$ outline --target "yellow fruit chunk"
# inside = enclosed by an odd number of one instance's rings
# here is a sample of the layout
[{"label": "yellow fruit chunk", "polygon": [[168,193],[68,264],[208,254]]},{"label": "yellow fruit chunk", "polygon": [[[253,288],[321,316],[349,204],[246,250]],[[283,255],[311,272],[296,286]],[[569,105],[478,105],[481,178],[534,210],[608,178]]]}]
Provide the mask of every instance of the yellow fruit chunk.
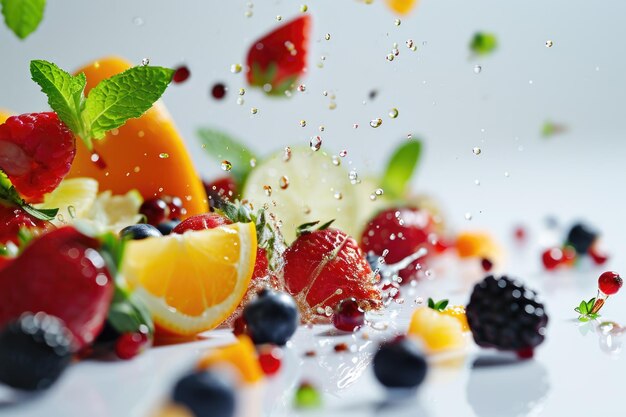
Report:
[{"label": "yellow fruit chunk", "polygon": [[401,14],[406,14],[410,12],[417,4],[419,0],[386,0],[387,5],[394,11]]},{"label": "yellow fruit chunk", "polygon": [[[94,149],[100,157],[98,164],[92,160],[92,154],[81,141],[77,140],[77,153],[68,177],[91,177],[98,181],[101,191],[111,190],[113,194],[124,194],[133,189],[138,190],[145,199],[163,195],[176,196],[180,197],[187,211],[187,216],[208,212],[208,205],[206,193],[182,138],[179,134],[168,112],[161,102],[157,103],[139,118],[128,120],[125,125],[108,133],[103,139],[94,141]],[[85,73],[87,80],[85,95],[102,80],[122,72],[132,65],[122,58],[108,57],[93,62],[77,71]]]},{"label": "yellow fruit chunk", "polygon": [[457,236],[456,247],[459,257],[464,258],[474,257],[481,258],[487,258],[493,262],[501,256],[501,251],[499,246],[492,237],[491,235],[485,232],[462,232]]},{"label": "yellow fruit chunk", "polygon": [[0,124],[2,124],[12,115],[9,111],[4,109],[0,109]]},{"label": "yellow fruit chunk", "polygon": [[202,357],[198,365],[198,369],[205,369],[226,364],[232,366],[238,370],[243,381],[247,383],[254,383],[260,381],[263,377],[263,372],[260,366],[254,344],[248,336],[243,335],[238,337],[237,342],[230,345],[211,350],[206,355]]},{"label": "yellow fruit chunk", "polygon": [[145,302],[152,315],[156,325],[170,333],[178,335],[191,335],[215,328],[233,312],[243,297],[250,281],[254,266],[257,248],[256,231],[253,223],[238,223],[211,229],[170,235],[162,237],[128,241],[121,269],[122,273],[137,296]]},{"label": "yellow fruit chunk", "polygon": [[[96,199],[98,192],[98,182],[91,178],[74,178],[70,179],[64,179],[55,190],[45,195],[43,203],[36,205],[37,208],[46,209],[58,208],[64,222],[71,222],[76,218],[84,218],[90,210]],[[62,223],[58,218],[53,221],[58,223]]]},{"label": "yellow fruit chunk", "polygon": [[469,326],[467,320],[465,309],[463,306],[458,305],[456,306],[452,306],[440,311],[441,314],[446,315],[453,317],[458,320],[462,327],[462,331],[470,331]]},{"label": "yellow fruit chunk", "polygon": [[461,324],[458,319],[446,315],[427,307],[420,307],[413,313],[408,331],[409,336],[416,336],[422,340],[427,351],[431,353],[435,353],[443,351],[463,348],[466,343]]}]

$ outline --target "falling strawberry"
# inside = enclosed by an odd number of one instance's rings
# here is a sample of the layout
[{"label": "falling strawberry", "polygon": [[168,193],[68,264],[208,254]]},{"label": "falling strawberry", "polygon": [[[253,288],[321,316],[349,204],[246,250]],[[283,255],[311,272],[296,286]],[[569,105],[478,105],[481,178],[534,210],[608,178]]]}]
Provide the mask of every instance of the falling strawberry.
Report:
[{"label": "falling strawberry", "polygon": [[[270,95],[282,95],[287,91],[293,88],[297,80],[306,70],[306,65],[311,23],[310,15],[304,15],[298,18],[286,23],[253,43],[248,53],[247,60],[247,80],[250,85],[260,87]],[[266,90],[266,85],[272,86],[270,91]]]},{"label": "falling strawberry", "polygon": [[0,168],[9,178],[21,196],[31,202],[40,202],[45,194],[54,190],[69,171],[76,152],[75,139],[73,134],[63,122],[59,120],[56,113],[49,112],[25,114],[8,118],[4,124],[0,125]]},{"label": "falling strawberry", "polygon": [[326,311],[331,311],[343,299],[354,297],[362,307],[377,308],[381,307],[381,295],[376,286],[374,274],[355,240],[342,231],[328,227],[330,222],[317,229],[312,229],[318,222],[303,225],[298,228],[298,237],[285,252],[284,280],[287,290],[297,299],[304,321],[310,321],[326,315]]},{"label": "falling strawberry", "polygon": [[79,348],[84,347],[92,342],[101,330],[105,321],[114,291],[114,285],[104,259],[98,251],[100,243],[96,240],[82,234],[72,227],[64,227],[49,232],[36,240],[26,247],[20,256],[0,270],[0,327],[17,318],[24,312],[43,312],[57,317],[62,320],[75,337]]}]

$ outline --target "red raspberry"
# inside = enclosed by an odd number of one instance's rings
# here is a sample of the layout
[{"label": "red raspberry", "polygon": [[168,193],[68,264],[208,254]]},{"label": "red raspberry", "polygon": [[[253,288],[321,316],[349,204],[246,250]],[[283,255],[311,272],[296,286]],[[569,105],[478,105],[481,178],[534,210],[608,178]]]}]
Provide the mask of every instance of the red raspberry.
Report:
[{"label": "red raspberry", "polygon": [[43,195],[54,190],[69,171],[76,152],[75,140],[74,136],[64,123],[59,120],[55,112],[25,114],[8,118],[4,124],[0,126],[0,167],[7,175],[19,193],[31,202],[41,202]]},{"label": "red raspberry", "polygon": [[54,227],[52,224],[46,221],[37,219],[25,212],[22,208],[0,204],[0,245],[4,244],[10,241],[16,244],[18,243],[18,233],[21,228],[46,230]]}]

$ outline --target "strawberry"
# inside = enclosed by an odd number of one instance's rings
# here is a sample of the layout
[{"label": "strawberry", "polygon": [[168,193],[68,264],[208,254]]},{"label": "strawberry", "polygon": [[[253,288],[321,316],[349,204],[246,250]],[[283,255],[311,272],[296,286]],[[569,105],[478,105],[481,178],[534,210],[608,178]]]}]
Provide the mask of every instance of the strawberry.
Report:
[{"label": "strawberry", "polygon": [[[434,223],[432,217],[426,211],[415,208],[391,208],[381,212],[368,223],[361,237],[361,247],[367,253],[372,253],[381,257],[386,250],[385,260],[386,264],[393,264],[401,261],[423,248],[431,252],[435,249],[429,241],[429,235],[435,233]],[[404,284],[421,276],[421,270],[427,255],[412,262],[398,272]]]},{"label": "strawberry", "polygon": [[25,312],[44,312],[62,319],[75,337],[79,348],[89,345],[102,330],[114,292],[114,285],[104,259],[98,251],[100,243],[96,240],[82,234],[72,227],[64,227],[49,232],[34,241],[24,249],[21,255],[0,270],[0,328],[18,317]]},{"label": "strawberry", "polygon": [[76,152],[75,140],[74,136],[64,123],[59,120],[56,113],[49,112],[25,114],[8,118],[4,124],[0,125],[0,168],[9,178],[19,193],[31,202],[41,202],[44,194],[54,190],[69,171]]},{"label": "strawberry", "polygon": [[284,24],[253,43],[248,53],[247,60],[247,81],[252,86],[264,87],[268,83],[272,88],[267,93],[273,95],[282,95],[288,90],[292,89],[297,80],[306,70],[306,63],[311,23],[310,15],[304,15]]},{"label": "strawberry", "polygon": [[303,225],[298,228],[298,237],[284,253],[285,264],[284,277],[286,288],[296,299],[301,309],[304,321],[310,321],[325,315],[327,308],[333,309],[340,300],[355,297],[363,308],[379,308],[381,304],[381,295],[376,286],[374,274],[355,240],[342,231],[328,227],[328,223],[315,230],[310,230],[317,222]]},{"label": "strawberry", "polygon": [[19,207],[7,205],[0,203],[0,245],[10,242],[18,244],[18,234],[20,229],[24,228],[32,230],[44,230],[54,228],[52,223],[42,220],[37,219]]}]

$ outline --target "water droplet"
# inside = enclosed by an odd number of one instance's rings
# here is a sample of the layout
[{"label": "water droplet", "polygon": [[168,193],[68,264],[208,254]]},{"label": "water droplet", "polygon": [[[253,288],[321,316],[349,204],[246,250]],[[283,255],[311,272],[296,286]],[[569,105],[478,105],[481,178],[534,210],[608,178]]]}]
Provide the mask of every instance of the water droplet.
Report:
[{"label": "water droplet", "polygon": [[227,160],[223,160],[221,163],[221,169],[224,171],[231,171],[232,167],[232,164]]},{"label": "water droplet", "polygon": [[319,136],[315,136],[310,139],[310,147],[313,151],[317,151],[321,148],[322,144],[322,138]]},{"label": "water droplet", "polygon": [[137,26],[142,26],[144,23],[144,19],[138,16],[133,18],[133,24],[135,24]]},{"label": "water droplet", "polygon": [[329,104],[329,108],[330,110],[334,110],[337,107],[336,102],[332,101]]},{"label": "water droplet", "polygon": [[238,97],[236,103],[239,105],[243,105],[245,102],[243,98],[244,97]]},{"label": "water droplet", "polygon": [[333,165],[338,166],[340,166],[341,165],[341,161],[339,157],[337,155],[333,155],[332,157],[332,161]]},{"label": "water droplet", "polygon": [[505,177],[509,177],[510,175],[508,171],[505,171],[504,174]]},{"label": "water droplet", "polygon": [[71,205],[69,205],[68,208],[68,212],[70,216],[72,219],[76,218],[76,210],[75,206]]},{"label": "water droplet", "polygon": [[371,201],[376,201],[377,199],[377,197],[373,192],[369,197]]},{"label": "water droplet", "polygon": [[480,180],[476,179],[475,178],[474,182],[476,186],[480,186],[481,183]]},{"label": "water droplet", "polygon": [[350,171],[348,176],[350,181],[353,185],[358,183],[358,174],[356,170],[352,169]]},{"label": "water droplet", "polygon": [[370,126],[373,128],[377,128],[382,125],[382,121],[383,122],[381,118],[376,118],[378,119],[372,119],[370,122]]},{"label": "water droplet", "polygon": [[545,46],[548,48],[551,48],[553,46],[553,42],[552,40],[548,40],[545,42]]},{"label": "water droplet", "polygon": [[331,37],[330,33],[326,33],[324,38],[326,39],[324,40],[328,40],[327,41],[331,39]]},{"label": "water droplet", "polygon": [[300,120],[300,122],[299,122],[301,127],[305,127],[307,123],[306,120]]},{"label": "water droplet", "polygon": [[479,65],[475,65],[473,71],[474,69],[474,73],[478,74],[481,73],[482,69],[483,68]]},{"label": "water droplet", "polygon": [[301,92],[305,92],[306,90],[306,86],[305,84],[301,84],[296,88]]},{"label": "water droplet", "polygon": [[237,64],[232,64],[230,68],[231,73],[240,73],[242,69],[242,67],[240,64],[236,63]]},{"label": "water droplet", "polygon": [[348,153],[347,150],[344,150],[340,151],[339,155],[340,157],[344,157],[347,156]]},{"label": "water droplet", "polygon": [[397,18],[394,20],[394,24],[397,26],[400,26],[401,24],[401,20]]},{"label": "water droplet", "polygon": [[308,6],[306,4],[302,4],[300,7],[300,11],[304,13],[308,11]]},{"label": "water droplet", "polygon": [[280,188],[284,190],[288,188],[289,184],[289,180],[287,176],[282,176],[279,180],[279,184]]},{"label": "water droplet", "polygon": [[277,21],[282,21],[282,17],[281,15],[277,15],[276,18]]},{"label": "water droplet", "polygon": [[473,154],[476,155],[480,155],[482,151],[481,148],[477,147],[474,147],[472,150]]},{"label": "water droplet", "polygon": [[63,214],[59,213],[56,217],[59,222],[61,223],[65,223],[65,220]]},{"label": "water droplet", "polygon": [[256,114],[258,113],[258,109],[256,107],[252,107],[250,111],[251,111],[251,114]]},{"label": "water droplet", "polygon": [[343,194],[340,192],[338,191],[334,193],[334,198],[338,200],[341,200],[343,198]]},{"label": "water droplet", "polygon": [[409,48],[412,48],[414,45],[414,41],[412,39],[408,39],[406,42],[406,46]]},{"label": "water droplet", "polygon": [[469,221],[472,220],[472,214],[468,212],[466,214],[465,212],[465,216],[464,214],[465,219]]},{"label": "water droplet", "polygon": [[396,108],[392,108],[389,112],[388,114],[390,118],[394,119],[398,117],[399,113],[398,109]]},{"label": "water droplet", "polygon": [[400,52],[399,53],[399,49],[395,48],[393,50],[392,48],[392,53],[394,56],[398,56]]},{"label": "water droplet", "polygon": [[389,61],[393,61],[395,57],[396,56],[392,53],[389,53],[386,57],[387,60]]},{"label": "water droplet", "polygon": [[160,153],[159,156],[159,158],[164,159],[165,159],[169,158],[169,154],[167,153]]},{"label": "water droplet", "polygon": [[264,185],[263,188],[265,194],[269,197],[272,195],[272,190],[271,186],[267,185]]},{"label": "water droplet", "polygon": [[148,58],[143,58],[141,62],[141,65],[144,66],[148,66],[150,63],[150,59]]},{"label": "water droplet", "polygon": [[381,188],[379,188],[375,190],[375,195],[378,196],[382,196],[384,194],[384,190]]},{"label": "water droplet", "polygon": [[333,314],[333,310],[330,306],[326,306],[324,309],[325,315],[329,317]]},{"label": "water droplet", "polygon": [[324,96],[328,96],[328,91],[324,90],[326,91],[323,91],[322,95]]},{"label": "water droplet", "polygon": [[249,162],[250,166],[254,168],[255,167],[256,167],[257,162],[256,158],[251,158]]},{"label": "water droplet", "polygon": [[245,95],[245,91],[246,92],[244,88],[240,88],[238,91],[238,94],[241,96]]},{"label": "water droplet", "polygon": [[310,214],[311,212],[311,208],[307,205],[306,204],[303,208],[304,215],[305,214]]},{"label": "water droplet", "polygon": [[359,126],[359,124],[355,123],[353,125],[354,130],[355,128],[356,130]]},{"label": "water droplet", "polygon": [[284,148],[283,156],[283,160],[284,162],[288,162],[291,158],[292,154],[292,151],[290,147],[288,146]]},{"label": "water droplet", "polygon": [[320,132],[324,132],[325,130],[325,126],[321,125],[318,127],[318,129]]}]

